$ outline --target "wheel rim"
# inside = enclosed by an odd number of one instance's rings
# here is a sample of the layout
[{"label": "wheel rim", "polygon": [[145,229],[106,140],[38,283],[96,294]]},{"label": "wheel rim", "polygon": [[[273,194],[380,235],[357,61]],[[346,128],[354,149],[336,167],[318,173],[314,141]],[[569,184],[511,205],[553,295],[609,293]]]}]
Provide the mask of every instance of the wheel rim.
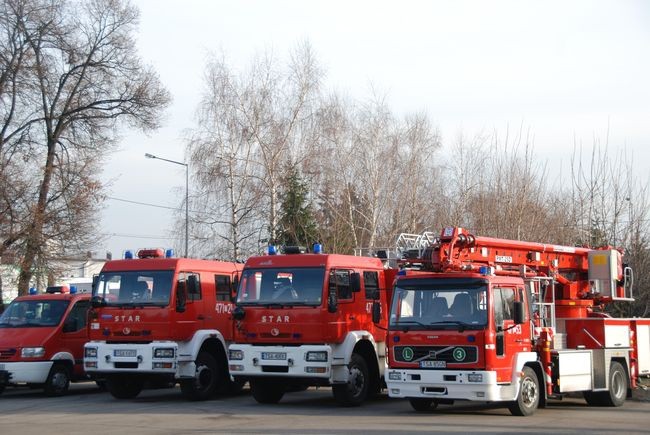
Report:
[{"label": "wheel rim", "polygon": [[359,396],[363,390],[365,382],[365,378],[363,373],[358,367],[354,366],[350,370],[350,374],[349,387],[352,394],[355,397]]},{"label": "wheel rim", "polygon": [[521,396],[522,402],[525,407],[530,408],[534,406],[537,399],[537,395],[538,393],[537,389],[537,385],[535,381],[529,377],[525,377],[522,383],[522,387]]},{"label": "wheel rim", "polygon": [[63,372],[57,372],[53,374],[51,383],[55,390],[59,391],[64,390],[67,384],[68,380],[68,379],[67,375]]},{"label": "wheel rim", "polygon": [[207,389],[211,385],[213,378],[212,372],[208,366],[202,365],[197,368],[197,382],[196,380],[197,386],[201,389]]},{"label": "wheel rim", "polygon": [[624,389],[624,385],[623,374],[618,370],[613,373],[611,384],[611,390],[614,397],[619,398],[623,397],[625,393]]}]

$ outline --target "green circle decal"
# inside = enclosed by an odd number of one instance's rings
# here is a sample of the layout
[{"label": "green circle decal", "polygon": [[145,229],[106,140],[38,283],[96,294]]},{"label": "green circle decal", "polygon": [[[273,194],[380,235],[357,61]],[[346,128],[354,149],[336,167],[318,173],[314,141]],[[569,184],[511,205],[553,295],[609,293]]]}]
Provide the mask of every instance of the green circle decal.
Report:
[{"label": "green circle decal", "polygon": [[453,354],[454,359],[459,362],[464,360],[466,357],[466,352],[463,348],[459,347],[458,347],[454,349]]},{"label": "green circle decal", "polygon": [[402,351],[402,355],[405,361],[410,361],[412,360],[414,356],[414,352],[412,348],[408,347],[404,347]]}]

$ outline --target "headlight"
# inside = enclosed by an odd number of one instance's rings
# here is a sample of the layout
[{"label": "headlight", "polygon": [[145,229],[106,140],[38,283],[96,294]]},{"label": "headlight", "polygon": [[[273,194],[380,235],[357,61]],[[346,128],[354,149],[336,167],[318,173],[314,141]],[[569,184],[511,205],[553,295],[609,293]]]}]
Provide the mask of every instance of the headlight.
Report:
[{"label": "headlight", "polygon": [[24,358],[37,358],[42,357],[45,355],[45,351],[44,347],[31,347],[27,348],[22,348],[21,353],[21,357]]},{"label": "headlight", "polygon": [[175,355],[175,349],[173,348],[154,348],[154,358],[173,358]]},{"label": "headlight", "polygon": [[401,372],[395,371],[390,371],[388,374],[389,380],[397,381],[401,381],[402,377],[401,376]]},{"label": "headlight", "polygon": [[326,362],[328,359],[328,355],[327,351],[309,351],[311,352],[307,352],[305,356],[305,360],[311,362]]},{"label": "headlight", "polygon": [[469,383],[470,382],[481,382],[483,381],[483,377],[482,374],[471,373],[467,375]]},{"label": "headlight", "polygon": [[229,350],[229,360],[243,360],[244,356],[244,354],[242,350]]},{"label": "headlight", "polygon": [[86,358],[97,358],[97,348],[95,347],[86,347],[84,352],[86,352],[84,354]]}]

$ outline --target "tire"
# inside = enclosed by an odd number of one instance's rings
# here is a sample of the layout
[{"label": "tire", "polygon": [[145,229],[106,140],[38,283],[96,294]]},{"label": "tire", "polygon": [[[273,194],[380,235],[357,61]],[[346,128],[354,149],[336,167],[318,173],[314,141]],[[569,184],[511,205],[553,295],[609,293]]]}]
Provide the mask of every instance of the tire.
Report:
[{"label": "tire", "polygon": [[139,395],[143,388],[144,383],[143,380],[135,376],[125,375],[114,375],[106,378],[106,385],[109,392],[115,399],[132,399]]},{"label": "tire", "polygon": [[412,408],[416,411],[421,412],[425,412],[430,411],[438,407],[438,402],[432,399],[422,398],[409,398],[409,402]]},{"label": "tire", "polygon": [[605,391],[599,391],[595,392],[587,391],[583,393],[585,399],[588,405],[593,406],[597,406],[618,407],[623,405],[626,399],[627,393],[627,375],[622,365],[616,361],[610,363],[609,378],[609,390]]},{"label": "tire", "polygon": [[70,383],[70,369],[65,365],[55,363],[51,369],[44,386],[45,395],[52,397],[62,396],[68,391]]},{"label": "tire", "polygon": [[538,379],[536,373],[532,368],[525,366],[522,371],[523,373],[520,383],[519,393],[517,399],[509,405],[509,409],[512,415],[519,416],[529,416],[533,414],[538,407],[540,399],[540,391]]},{"label": "tire", "polygon": [[98,388],[102,391],[107,391],[107,381],[104,379],[100,380],[96,380],[95,383]]},{"label": "tire", "polygon": [[602,394],[599,392],[588,391],[584,391],[583,396],[586,402],[589,406],[604,406],[602,399]]},{"label": "tire", "polygon": [[332,389],[334,397],[338,404],[345,407],[356,406],[360,406],[367,397],[369,388],[369,373],[366,361],[360,354],[353,353],[348,365],[349,373],[349,379],[347,384],[337,384],[333,385]]},{"label": "tire", "polygon": [[215,396],[220,382],[223,377],[220,373],[216,359],[209,353],[204,351],[200,351],[195,361],[196,367],[195,379],[183,380],[180,384],[182,393],[188,400],[195,401],[199,401],[206,400]]},{"label": "tire", "polygon": [[249,381],[252,395],[257,402],[263,404],[276,404],[281,400],[285,392],[285,387],[280,382],[262,379]]}]

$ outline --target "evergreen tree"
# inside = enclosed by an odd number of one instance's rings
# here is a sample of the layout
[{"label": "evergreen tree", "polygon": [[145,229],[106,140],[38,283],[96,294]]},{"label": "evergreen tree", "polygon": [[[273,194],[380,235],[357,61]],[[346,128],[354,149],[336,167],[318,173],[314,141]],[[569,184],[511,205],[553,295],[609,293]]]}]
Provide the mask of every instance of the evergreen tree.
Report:
[{"label": "evergreen tree", "polygon": [[317,241],[318,233],[317,225],[314,218],[313,210],[308,198],[308,192],[307,183],[304,182],[298,169],[295,165],[289,164],[287,170],[287,174],[283,180],[284,191],[282,198],[279,226],[278,237],[276,241],[279,244],[293,246],[310,246]]}]

